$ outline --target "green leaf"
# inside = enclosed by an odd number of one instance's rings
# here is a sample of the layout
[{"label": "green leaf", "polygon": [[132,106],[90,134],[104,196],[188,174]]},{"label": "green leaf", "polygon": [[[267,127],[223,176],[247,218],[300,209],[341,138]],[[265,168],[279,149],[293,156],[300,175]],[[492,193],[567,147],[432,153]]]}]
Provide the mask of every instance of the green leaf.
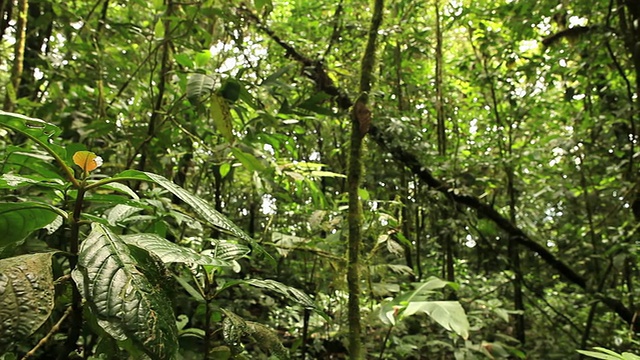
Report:
[{"label": "green leaf", "polygon": [[78,267],[72,273],[72,277],[101,327],[115,339],[121,342],[132,342],[133,347],[143,351],[153,359],[172,359],[177,351],[177,329],[173,312],[168,299],[154,283],[161,283],[161,279],[150,278],[141,272],[142,265],[134,257],[124,241],[105,226],[96,224],[87,238],[82,242],[78,257]]},{"label": "green leaf", "polygon": [[265,170],[265,166],[253,155],[243,151],[235,147],[231,147],[231,151],[236,158],[242,163],[244,167],[251,171],[261,172]]},{"label": "green leaf", "polygon": [[138,200],[139,200],[139,196],[129,187],[123,184],[115,182],[114,182],[100,186],[104,188],[120,193],[127,195],[133,199]]},{"label": "green leaf", "polygon": [[364,201],[368,201],[370,199],[370,195],[368,191],[367,190],[362,188],[358,188],[358,195],[360,199]]},{"label": "green leaf", "polygon": [[202,251],[203,256],[209,254],[214,257],[219,259],[228,261],[237,260],[246,256],[250,253],[251,249],[249,247],[226,240],[217,240],[215,239],[211,241],[213,245],[212,248]]},{"label": "green leaf", "polygon": [[164,23],[162,19],[161,19],[157,21],[154,28],[154,35],[156,39],[160,39],[164,38],[166,29],[165,28]]},{"label": "green leaf", "polygon": [[134,214],[143,210],[142,208],[138,207],[131,206],[123,204],[119,204],[108,210],[107,214],[107,218],[108,222],[111,226],[115,226],[123,222],[127,219]]},{"label": "green leaf", "polygon": [[227,100],[223,97],[219,95],[213,94],[211,97],[211,115],[217,130],[218,130],[229,143],[233,143],[234,139],[233,130],[233,120]]},{"label": "green leaf", "polygon": [[30,202],[20,202],[18,203],[0,203],[0,235],[0,248],[19,242],[25,238],[34,231],[45,227],[54,221],[59,214],[55,209],[45,204]]},{"label": "green leaf", "polygon": [[195,212],[212,226],[217,227],[253,244],[254,240],[251,238],[232,222],[202,199],[190,193],[162,176],[152,173],[146,172],[142,172],[135,170],[126,170],[113,177],[112,180],[137,180],[150,181],[164,188],[179,198],[192,207]]},{"label": "green leaf", "polygon": [[594,347],[593,349],[609,355],[614,356],[621,358],[622,358],[621,355],[611,350],[605,348],[599,347]]},{"label": "green leaf", "polygon": [[298,303],[303,306],[307,308],[315,309],[316,305],[310,297],[302,291],[273,280],[268,280],[251,279],[247,280],[242,280],[238,283],[247,284],[256,287],[270,290],[280,294],[284,296],[288,299]]},{"label": "green leaf", "polygon": [[200,198],[190,193],[162,176],[152,173],[145,172],[145,174],[150,180],[159,185],[178,197],[193,208],[195,212],[212,225],[227,231],[238,237],[248,241],[253,242],[251,238],[232,222],[223,215],[217,211],[209,204]]},{"label": "green leaf", "polygon": [[198,102],[200,98],[212,92],[214,85],[214,79],[210,76],[200,73],[193,73],[189,78],[187,82],[186,91],[187,99]]},{"label": "green leaf", "polygon": [[416,297],[424,294],[432,290],[444,288],[446,286],[451,284],[451,283],[432,276],[423,283],[418,284],[416,288],[413,292],[410,292],[410,295],[406,301],[410,302]]},{"label": "green leaf", "polygon": [[[448,282],[432,276],[422,283],[415,284],[416,289],[412,291],[404,293],[398,296],[391,301],[388,301],[382,304],[380,308],[379,317],[384,324],[391,325],[395,325],[397,316],[402,319],[403,316],[409,316],[402,312],[411,304],[415,302],[426,302],[427,296],[433,292],[433,290],[440,289],[446,286],[450,286],[454,287],[455,283]],[[466,316],[463,309],[464,318],[466,322]]]},{"label": "green leaf", "polygon": [[257,11],[257,12],[261,12],[264,7],[267,6],[267,9],[269,9],[273,8],[272,0],[254,0],[254,5]]},{"label": "green leaf", "polygon": [[599,347],[595,347],[592,349],[599,351],[599,352],[581,350],[577,350],[578,353],[589,356],[594,358],[608,360],[639,360],[640,356],[630,353],[626,352],[619,354],[611,350],[605,348]]},{"label": "green leaf", "polygon": [[194,288],[188,281],[174,274],[172,274],[173,278],[192,296],[195,300],[201,303],[205,303],[206,301],[203,294],[199,291]]},{"label": "green leaf", "polygon": [[228,261],[219,259],[211,256],[200,254],[191,249],[180,246],[154,234],[133,234],[120,236],[127,244],[134,245],[154,254],[160,258],[165,263],[182,263],[204,265],[209,265],[223,267],[236,267],[236,265]]},{"label": "green leaf", "polygon": [[11,173],[4,173],[0,179],[0,188],[5,189],[11,189],[13,190],[33,185],[37,185],[45,187],[48,187],[60,190],[63,190],[65,186],[63,182],[59,179],[53,179],[45,178],[41,176],[37,175],[18,175]]},{"label": "green leaf", "polygon": [[224,178],[229,172],[231,168],[231,165],[228,163],[224,163],[220,165],[219,171],[221,178]]},{"label": "green leaf", "polygon": [[15,341],[22,341],[34,332],[49,318],[54,306],[54,293],[53,277],[51,268],[53,252],[17,256],[11,258],[0,260],[0,353],[3,346]]},{"label": "green leaf", "polygon": [[621,356],[615,356],[602,353],[598,352],[579,350],[577,350],[578,353],[594,358],[598,359],[609,360],[618,360],[625,359]]},{"label": "green leaf", "polygon": [[50,181],[58,181],[63,182],[64,177],[60,174],[60,169],[52,164],[54,158],[44,151],[33,151],[26,152],[21,149],[18,151],[11,151],[7,156],[4,170],[8,172],[24,175],[28,173],[35,176],[39,176]]},{"label": "green leaf", "polygon": [[35,142],[39,145],[55,158],[59,166],[64,166],[67,170],[67,174],[73,174],[73,172],[63,160],[66,156],[66,150],[60,146],[53,143],[53,139],[62,131],[56,126],[39,119],[27,117],[22,115],[0,111],[0,126],[21,134]]},{"label": "green leaf", "polygon": [[310,176],[319,177],[333,177],[346,178],[346,175],[328,171],[311,171]]},{"label": "green leaf", "polygon": [[196,54],[194,61],[197,67],[205,67],[211,58],[211,52],[208,50],[204,50]]},{"label": "green leaf", "polygon": [[409,316],[421,312],[425,313],[446,329],[450,331],[454,331],[465,339],[469,338],[469,332],[470,326],[468,322],[466,314],[459,302],[455,301],[417,301],[413,302],[410,302],[402,313],[402,317]]},{"label": "green leaf", "polygon": [[[90,192],[85,196],[85,200],[89,201],[93,204],[101,204],[110,205],[119,204],[123,204],[135,207],[144,207],[139,201],[127,198],[120,195],[112,194],[106,194],[95,192]],[[75,199],[77,193],[69,191],[69,198]],[[87,214],[85,213],[83,216]]]},{"label": "green leaf", "polygon": [[187,54],[182,53],[174,55],[174,58],[177,63],[187,68],[193,68],[194,66],[193,62],[189,57]]}]

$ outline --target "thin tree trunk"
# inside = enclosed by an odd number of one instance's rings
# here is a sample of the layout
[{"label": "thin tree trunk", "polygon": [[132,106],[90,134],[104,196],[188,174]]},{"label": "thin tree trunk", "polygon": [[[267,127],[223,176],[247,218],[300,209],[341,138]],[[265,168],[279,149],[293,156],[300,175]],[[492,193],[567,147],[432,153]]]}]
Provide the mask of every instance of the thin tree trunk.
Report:
[{"label": "thin tree trunk", "polygon": [[[403,166],[400,170],[402,183],[406,192],[403,196],[404,205],[401,210],[402,228],[403,234],[408,238],[412,238],[410,222],[411,220],[411,212],[410,210],[411,202],[407,199],[411,196],[408,183],[414,177],[410,176],[407,180],[406,172]],[[403,113],[404,109],[404,96],[402,86],[402,64],[401,43],[399,42],[395,45],[394,52],[395,74],[394,94],[397,98],[397,109],[399,113]],[[405,262],[408,267],[415,270],[413,260],[412,245],[403,243],[402,245],[404,250]],[[415,273],[409,277],[412,282],[416,281]]]},{"label": "thin tree trunk", "polygon": [[371,112],[368,108],[368,94],[371,90],[372,76],[375,60],[377,33],[382,22],[383,8],[383,0],[375,0],[372,19],[368,35],[368,39],[361,66],[360,95],[353,105],[351,116],[351,137],[347,184],[348,188],[349,206],[348,222],[349,234],[347,277],[349,294],[348,303],[349,337],[349,355],[351,360],[358,360],[363,359],[360,314],[360,286],[359,269],[360,263],[359,256],[362,238],[361,234],[362,216],[362,209],[358,191],[362,177],[362,147],[363,139],[368,131],[371,121]]},{"label": "thin tree trunk", "polygon": [[[523,277],[520,262],[519,246],[515,240],[510,236],[508,243],[508,253],[511,267],[514,272],[513,289],[513,298],[515,310],[523,312],[519,314],[514,314],[515,320],[515,336],[523,345],[526,339],[525,334],[524,302],[523,295]],[[514,169],[510,166],[506,166],[507,178],[507,188],[509,199],[509,205],[510,219],[512,223],[516,224],[516,204],[517,200],[516,191],[514,183]],[[509,152],[511,156],[511,141],[509,147]]]},{"label": "thin tree trunk", "polygon": [[[434,4],[435,12],[436,42],[436,52],[435,56],[436,64],[435,84],[436,96],[436,101],[435,105],[437,122],[437,136],[438,154],[444,158],[447,154],[447,145],[444,102],[443,57],[442,46],[443,48],[443,35],[440,20],[440,5],[439,0],[436,0]],[[455,282],[455,269],[454,240],[451,231],[441,226],[438,232],[442,239],[443,255],[443,277],[448,281]],[[449,219],[453,214],[450,208],[453,204],[445,204],[441,211],[441,219]],[[453,300],[457,297],[455,293],[452,289],[445,289],[448,299]]]},{"label": "thin tree trunk", "polygon": [[[360,183],[362,176],[362,138],[359,127],[358,121],[353,115],[352,124],[352,131],[347,183],[349,202],[348,224],[349,236],[347,277],[349,294],[348,303],[349,339],[349,354],[351,360],[359,360],[363,358],[361,351],[362,347],[361,340],[360,306],[359,302],[360,296],[359,257],[361,242],[362,209],[358,193]],[[361,106],[365,106],[360,101]]]},{"label": "thin tree trunk", "polygon": [[416,250],[416,272],[417,276],[416,281],[421,281],[423,273],[421,263],[422,239],[423,230],[424,224],[424,210],[419,207],[415,214],[416,238],[416,242],[415,246]]},{"label": "thin tree trunk", "polygon": [[[149,120],[147,132],[147,139],[151,139],[155,136],[161,115],[165,99],[164,99],[167,81],[170,74],[171,67],[169,57],[171,50],[171,39],[169,38],[172,24],[173,6],[174,8],[173,0],[166,0],[167,10],[163,17],[164,17],[163,23],[165,31],[161,53],[161,70],[158,85],[158,92],[155,101],[154,108]],[[141,171],[144,171],[146,165],[147,155],[147,146],[143,146],[140,150],[141,154],[137,169]]]},{"label": "thin tree trunk", "polygon": [[435,82],[436,90],[436,104],[435,102],[437,121],[438,149],[438,154],[442,156],[446,155],[447,144],[446,144],[445,121],[443,94],[443,56],[442,51],[443,41],[442,30],[440,24],[440,19],[439,0],[435,0],[435,15],[436,37],[436,78]]},{"label": "thin tree trunk", "polygon": [[5,89],[5,96],[3,109],[10,112],[14,110],[15,102],[18,92],[23,71],[26,39],[26,33],[28,14],[28,9],[29,5],[28,0],[19,0],[18,5],[18,13],[16,25],[14,56],[13,65],[11,71],[10,86]]},{"label": "thin tree trunk", "polygon": [[1,42],[5,31],[11,18],[12,11],[13,5],[13,0],[0,0],[0,42]]}]

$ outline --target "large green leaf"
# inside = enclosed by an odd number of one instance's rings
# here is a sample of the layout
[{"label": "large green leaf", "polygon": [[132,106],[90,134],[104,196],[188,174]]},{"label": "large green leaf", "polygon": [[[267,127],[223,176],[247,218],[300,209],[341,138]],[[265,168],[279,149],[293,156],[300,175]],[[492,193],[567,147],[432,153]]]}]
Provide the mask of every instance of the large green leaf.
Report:
[{"label": "large green leaf", "polygon": [[153,270],[143,274],[144,265],[137,261],[124,241],[105,226],[96,224],[89,235],[81,244],[78,259],[78,268],[71,273],[74,280],[101,327],[115,339],[125,344],[131,342],[136,349],[143,351],[153,359],[173,359],[177,351],[177,329],[173,312],[168,298],[156,284],[163,282]]},{"label": "large green leaf", "polygon": [[9,146],[6,150],[2,170],[6,173],[20,174],[21,176],[25,176],[25,174],[38,175],[43,179],[50,181],[58,181],[63,182],[64,178],[60,172],[60,168],[52,162],[55,158],[44,151],[31,150],[27,151],[23,148],[13,146]]},{"label": "large green leaf", "polygon": [[67,174],[68,175],[73,173],[63,159],[67,158],[64,147],[54,144],[52,140],[62,131],[58,127],[42,120],[28,117],[18,114],[0,111],[0,126],[7,128],[15,132],[23,135],[40,145],[44,149],[55,158],[59,166],[64,166]]},{"label": "large green leaf", "polygon": [[139,198],[135,191],[129,187],[123,184],[115,182],[101,186],[104,188],[114,191],[114,192],[122,194],[127,195],[131,198],[137,200],[139,200]]},{"label": "large green leaf", "polygon": [[53,277],[51,267],[51,259],[54,253],[37,253],[0,260],[0,353],[3,346],[15,341],[21,341],[34,332],[49,318],[54,306],[54,292]]},{"label": "large green leaf", "polygon": [[247,280],[236,280],[225,283],[222,287],[223,289],[237,284],[245,284],[260,288],[271,290],[284,296],[288,299],[297,303],[307,308],[316,308],[315,304],[311,298],[301,290],[288,286],[276,281],[272,280],[249,279]]},{"label": "large green leaf", "polygon": [[204,95],[210,94],[212,91],[215,83],[214,79],[210,76],[205,74],[199,73],[193,73],[189,78],[187,82],[186,89],[186,95],[190,100],[198,102],[200,98]]},{"label": "large green leaf", "polygon": [[396,325],[396,319],[401,320],[405,317],[409,316],[422,312],[428,315],[446,329],[455,332],[464,338],[468,338],[470,326],[467,319],[466,314],[459,302],[455,301],[428,301],[427,297],[435,292],[433,290],[440,289],[446,286],[456,287],[456,284],[439,279],[435,277],[431,277],[422,283],[415,284],[416,289],[402,294],[390,301],[383,303],[380,309],[379,317],[386,325]]},{"label": "large green leaf", "polygon": [[589,351],[585,351],[577,350],[578,353],[588,356],[592,358],[607,360],[620,360],[624,359],[620,356],[617,356],[609,355],[601,353]]},{"label": "large green leaf", "polygon": [[613,351],[600,347],[594,347],[594,350],[600,351],[598,352],[593,351],[577,350],[577,352],[583,355],[586,355],[590,357],[598,359],[611,360],[640,360],[640,356],[630,353],[626,352],[619,354]]},{"label": "large green leaf", "polygon": [[230,144],[234,142],[233,125],[233,119],[230,111],[230,107],[225,98],[220,95],[214,94],[211,97],[210,109],[213,120],[216,128]]},{"label": "large green leaf", "polygon": [[165,263],[175,262],[202,265],[208,265],[237,268],[235,263],[204,254],[200,254],[189,248],[183,247],[169,241],[157,235],[144,233],[145,234],[135,234],[120,236],[127,243],[141,248],[156,255]]},{"label": "large green leaf", "polygon": [[244,151],[236,147],[232,147],[231,150],[235,158],[239,160],[243,165],[246,168],[250,171],[262,172],[267,168],[257,157],[250,153]]},{"label": "large green leaf", "polygon": [[250,253],[251,249],[247,246],[226,240],[218,240],[215,239],[211,240],[213,245],[211,249],[204,250],[202,253],[207,254],[226,261],[237,260],[244,257]]},{"label": "large green leaf", "polygon": [[469,330],[470,326],[467,319],[466,314],[459,302],[455,301],[415,301],[409,303],[402,314],[402,318],[408,316],[421,312],[425,313],[446,329],[450,331],[454,331],[465,339],[467,339],[469,335]]},{"label": "large green leaf", "polygon": [[0,235],[0,248],[16,243],[22,240],[35,230],[43,228],[53,222],[59,214],[50,205],[30,202],[20,202],[16,203],[0,203]]},{"label": "large green leaf", "polygon": [[37,175],[18,175],[11,173],[4,173],[0,178],[0,189],[9,189],[13,190],[25,187],[36,185],[62,190],[64,189],[65,185],[59,178],[52,178],[54,179],[47,178]]},{"label": "large green leaf", "polygon": [[107,214],[107,218],[108,222],[111,226],[115,226],[129,219],[133,215],[143,210],[143,207],[136,207],[128,205],[122,204],[118,204],[108,210]]},{"label": "large green leaf", "polygon": [[113,177],[112,180],[126,179],[137,180],[150,181],[164,188],[179,198],[192,207],[197,214],[210,224],[228,232],[237,237],[253,243],[252,239],[238,227],[204,200],[190,193],[184,189],[160,175],[152,173],[133,170],[126,170]]}]

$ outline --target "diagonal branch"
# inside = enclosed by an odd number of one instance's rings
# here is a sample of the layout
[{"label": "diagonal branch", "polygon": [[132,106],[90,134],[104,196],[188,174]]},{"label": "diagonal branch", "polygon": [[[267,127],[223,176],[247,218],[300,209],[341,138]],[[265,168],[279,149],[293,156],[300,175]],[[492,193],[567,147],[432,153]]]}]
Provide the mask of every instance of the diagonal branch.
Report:
[{"label": "diagonal branch", "polygon": [[276,43],[285,50],[285,56],[302,64],[305,68],[304,74],[310,79],[316,83],[318,89],[334,97],[340,109],[345,110],[350,109],[353,103],[345,91],[337,87],[333,81],[328,75],[322,61],[318,60],[314,60],[300,53],[291,45],[282,39],[271,29],[267,26],[253,13],[247,7],[238,7],[235,12],[241,17],[254,24],[257,28],[265,33]]},{"label": "diagonal branch", "polygon": [[[372,123],[369,132],[372,139],[382,148],[390,153],[394,159],[407,167],[425,183],[432,188],[456,203],[470,207],[490,219],[518,243],[536,254],[563,276],[565,280],[578,286],[602,302],[621,317],[625,321],[630,324],[635,331],[640,332],[640,319],[637,319],[633,311],[625,306],[620,300],[597,293],[589,287],[586,279],[558,258],[545,247],[532,239],[532,237],[519,228],[497,211],[494,207],[483,202],[475,196],[458,193],[442,181],[435,178],[430,170],[420,162],[419,158],[413,153],[399,145],[394,145],[398,141],[392,141],[390,134]],[[249,10],[245,8],[237,8],[237,13],[244,17],[265,33],[275,42],[285,49],[287,57],[308,67],[304,73],[307,77],[315,82],[320,90],[335,97],[337,105],[341,110],[345,111],[351,108],[353,103],[344,90],[337,87],[327,74],[323,63],[312,59],[299,52],[292,46],[276,35],[274,31],[261,22],[259,18]]]}]

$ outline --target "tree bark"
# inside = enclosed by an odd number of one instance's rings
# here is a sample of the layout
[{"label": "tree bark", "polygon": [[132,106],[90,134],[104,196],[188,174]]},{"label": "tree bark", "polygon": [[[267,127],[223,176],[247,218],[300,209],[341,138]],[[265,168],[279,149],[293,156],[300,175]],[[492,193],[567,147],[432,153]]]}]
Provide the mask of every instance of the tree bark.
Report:
[{"label": "tree bark", "polygon": [[349,294],[348,305],[349,335],[349,355],[351,360],[363,359],[360,313],[360,288],[359,269],[360,263],[359,256],[362,239],[361,233],[362,221],[362,209],[358,191],[362,178],[362,147],[363,139],[371,124],[371,112],[368,108],[368,97],[372,84],[372,74],[375,61],[376,49],[376,42],[378,31],[382,22],[383,0],[375,0],[373,14],[369,31],[367,43],[361,65],[361,74],[359,90],[360,95],[354,104],[351,113],[351,137],[347,184],[348,188],[349,208],[348,221],[349,235],[347,277]]},{"label": "tree bark", "polygon": [[10,87],[5,88],[5,96],[3,109],[9,112],[13,112],[15,105],[15,100],[17,96],[23,71],[26,39],[26,33],[28,13],[28,9],[29,5],[28,0],[20,0],[18,3],[18,13],[16,25],[15,44],[13,65],[11,70]]}]

